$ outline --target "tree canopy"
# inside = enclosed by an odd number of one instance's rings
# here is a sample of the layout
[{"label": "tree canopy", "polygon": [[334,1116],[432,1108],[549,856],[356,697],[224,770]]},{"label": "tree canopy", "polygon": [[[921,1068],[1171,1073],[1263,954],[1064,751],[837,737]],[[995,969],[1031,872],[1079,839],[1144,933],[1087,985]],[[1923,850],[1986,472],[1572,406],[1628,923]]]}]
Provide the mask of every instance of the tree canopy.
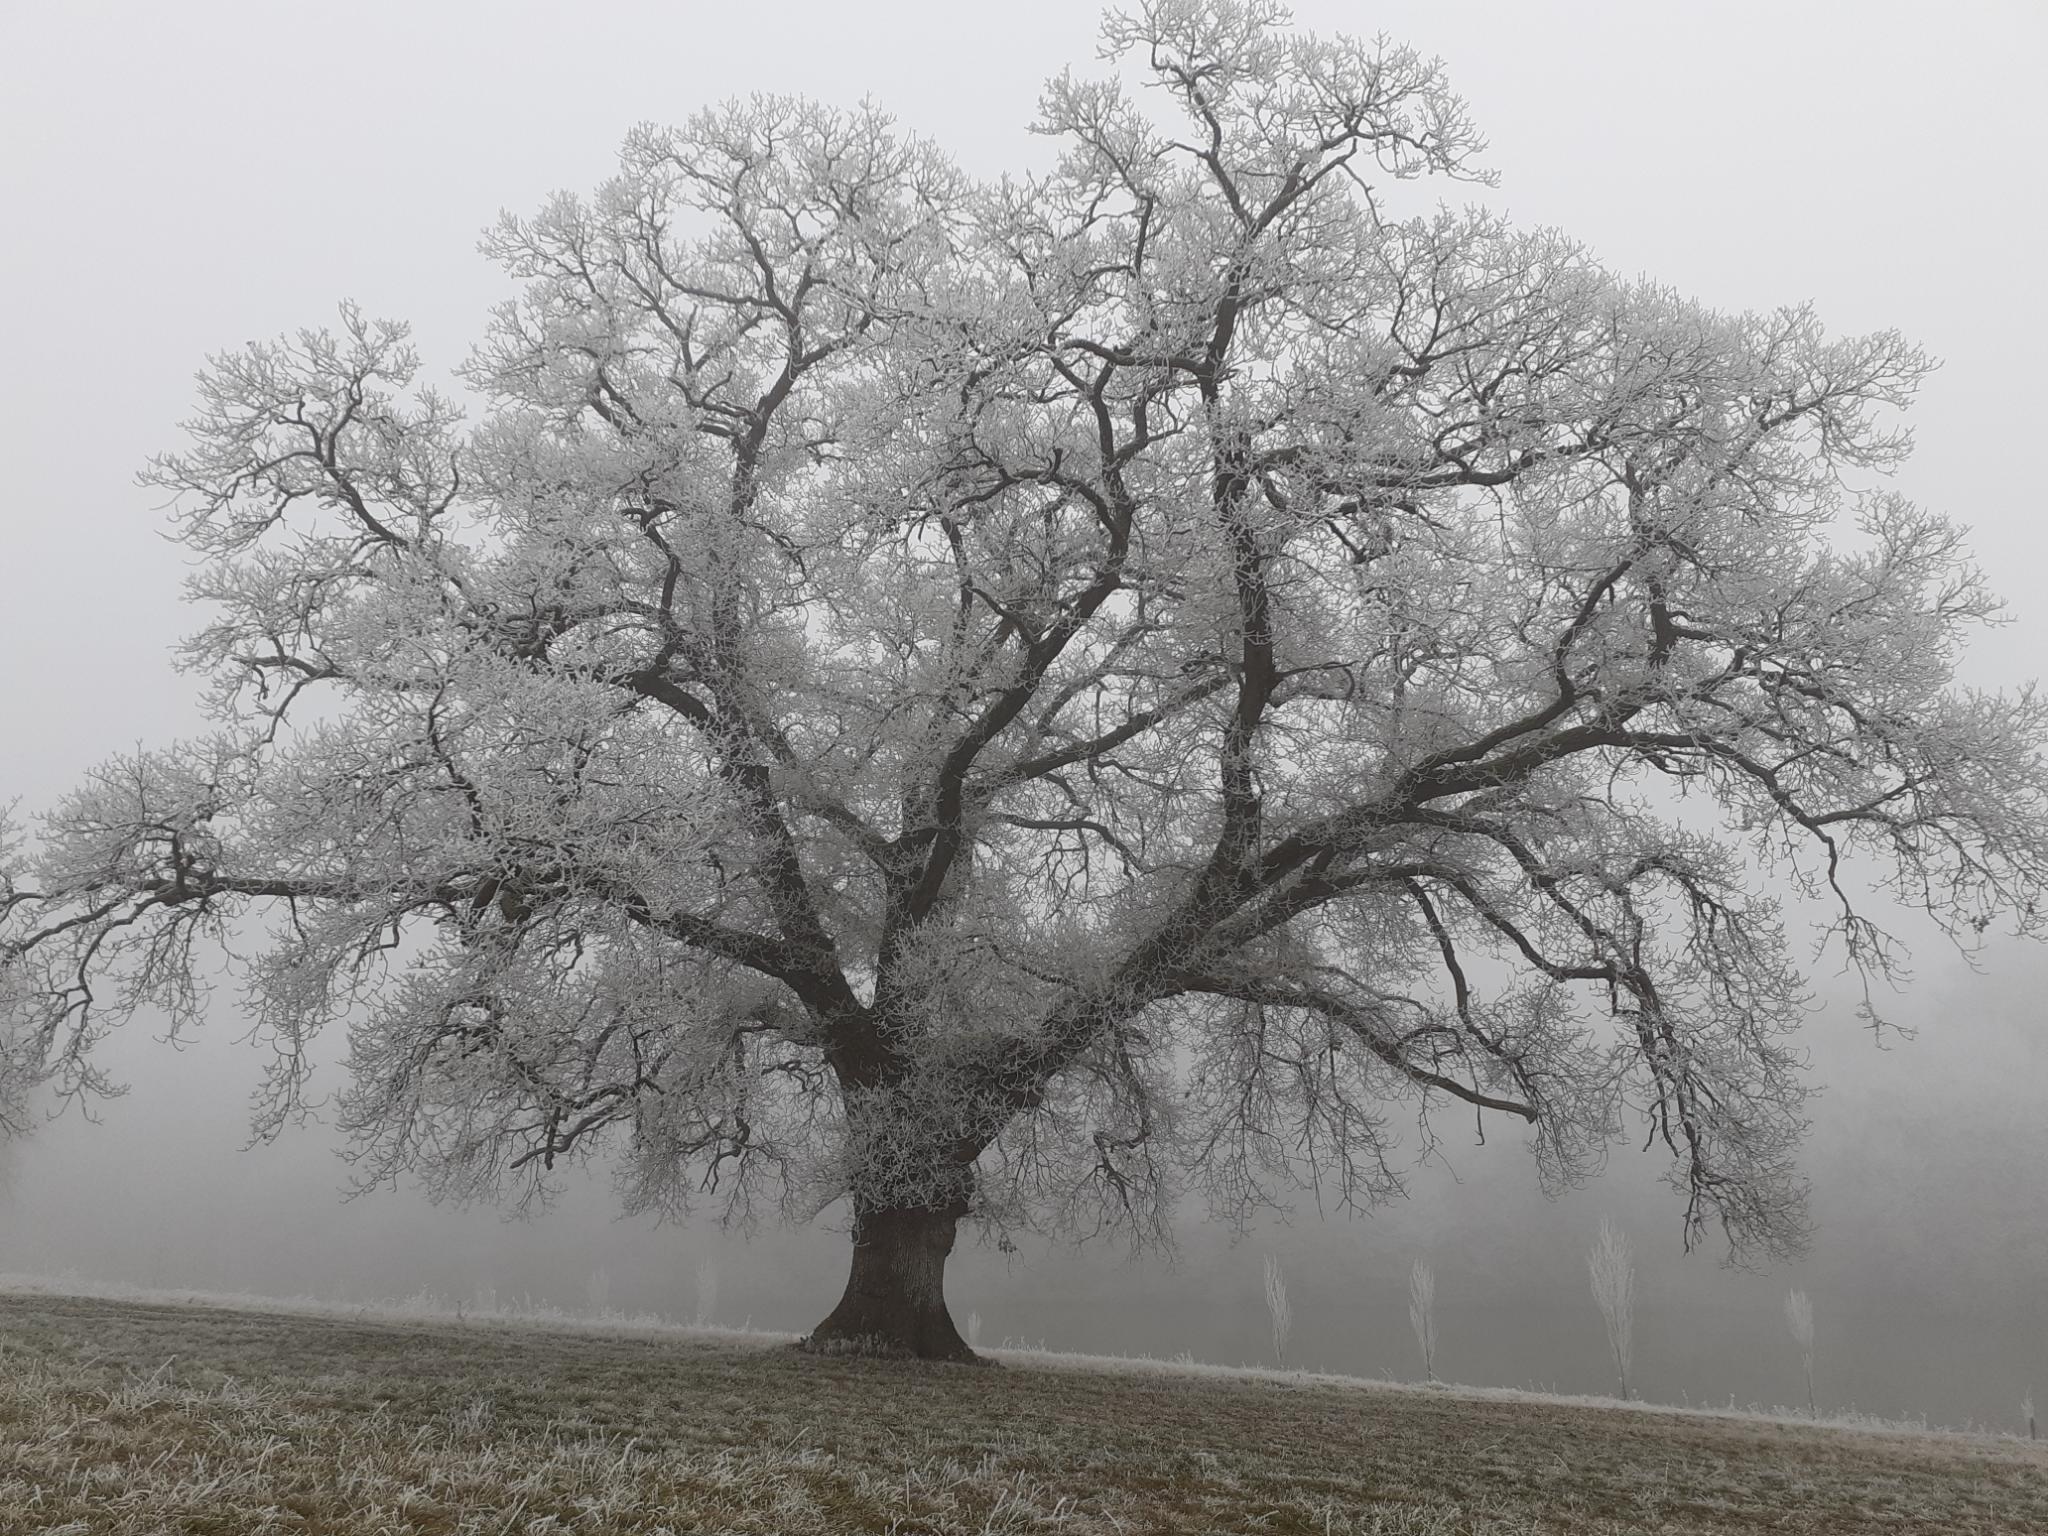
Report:
[{"label": "tree canopy", "polygon": [[368,1185],[409,1174],[458,1197],[535,1193],[560,1164],[608,1148],[631,1207],[854,1212],[855,1276],[823,1334],[961,1354],[938,1288],[956,1222],[1151,1235],[1184,1190],[1237,1214],[1309,1183],[1361,1206],[1399,1191],[1394,1107],[1448,1108],[1522,1129],[1552,1186],[1580,1177],[1623,1135],[1662,1145],[1691,1236],[1717,1225],[1736,1252],[1789,1253],[1803,1240],[1801,980],[1772,891],[1825,899],[1850,958],[1883,969],[1889,941],[1854,900],[1862,878],[1966,937],[2001,919],[2033,934],[2048,845],[2040,704],[1957,684],[1961,640],[1996,610],[1953,524],[1884,488],[1925,357],[1894,333],[1832,338],[1806,308],[1732,316],[1608,272],[1566,238],[1467,209],[1398,216],[1388,182],[1478,176],[1482,143],[1438,64],[1390,43],[1298,35],[1271,0],[1149,0],[1105,19],[1106,71],[1049,82],[1035,127],[1059,148],[1048,172],[980,182],[876,111],[758,98],[629,134],[614,180],[494,226],[485,245],[517,284],[461,371],[467,406],[424,385],[404,326],[362,316],[211,358],[185,450],[155,460],[204,617],[181,656],[210,679],[211,735],[105,763],[28,834],[0,826],[0,1125],[26,1127],[33,1091],[104,1092],[93,1044],[144,1005],[199,1024],[222,949],[237,957],[242,1009],[276,1053],[257,1129],[295,1114],[321,1029],[345,1026],[349,1085],[338,1106]]}]

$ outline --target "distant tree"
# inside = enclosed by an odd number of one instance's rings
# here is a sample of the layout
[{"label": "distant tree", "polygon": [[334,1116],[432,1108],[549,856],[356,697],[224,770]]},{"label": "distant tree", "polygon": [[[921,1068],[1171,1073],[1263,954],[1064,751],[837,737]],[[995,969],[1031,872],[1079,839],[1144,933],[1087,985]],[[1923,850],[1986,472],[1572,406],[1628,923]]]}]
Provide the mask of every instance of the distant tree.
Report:
[{"label": "distant tree", "polygon": [[1422,1357],[1426,1381],[1435,1382],[1436,1376],[1434,1364],[1437,1340],[1434,1307],[1435,1291],[1433,1269],[1427,1262],[1417,1259],[1411,1272],[1409,1317]]},{"label": "distant tree", "polygon": [[1624,1400],[1632,1399],[1630,1372],[1632,1353],[1632,1325],[1634,1302],[1634,1267],[1630,1240],[1609,1218],[1603,1217],[1588,1260],[1592,1289],[1604,1321]]},{"label": "distant tree", "polygon": [[1810,1299],[1803,1290],[1793,1289],[1788,1292],[1785,1302],[1785,1313],[1789,1329],[1801,1354],[1809,1404],[1809,1416],[1818,1417],[1813,1377],[1814,1318]]},{"label": "distant tree", "polygon": [[700,1328],[708,1327],[712,1322],[716,1311],[719,1293],[719,1269],[715,1258],[707,1256],[698,1265],[696,1276],[696,1295],[694,1315],[694,1325]]},{"label": "distant tree", "polygon": [[486,245],[519,283],[462,372],[476,416],[421,383],[404,327],[361,316],[211,359],[186,450],[157,460],[202,617],[181,656],[211,681],[212,734],[106,762],[0,858],[0,1119],[23,1128],[35,1084],[72,1099],[107,1090],[93,1046],[144,1005],[186,1031],[215,1009],[213,950],[242,953],[243,1005],[273,1057],[258,1134],[298,1114],[319,1031],[345,1022],[350,1085],[338,1105],[367,1186],[413,1174],[442,1196],[544,1195],[553,1169],[611,1146],[628,1207],[850,1215],[852,1273],[814,1340],[963,1357],[942,1288],[958,1225],[1158,1234],[1179,1191],[1240,1215],[1309,1180],[1358,1206],[1399,1191],[1385,1111],[1401,1099],[1523,1121],[1547,1187],[1577,1179],[1638,1113],[1669,1153],[1689,1240],[1716,1221],[1737,1251],[1792,1252],[1803,1238],[1799,978],[1757,866],[1833,903],[1850,958],[1883,968],[1890,953],[1840,871],[1861,854],[1897,896],[1967,936],[2005,914],[2034,932],[2047,847],[2040,704],[1954,686],[1956,647],[1994,609],[1952,525],[1860,480],[1906,451],[1883,412],[1906,404],[1928,364],[1893,333],[1831,340],[1805,309],[1729,317],[1606,272],[1566,240],[1471,211],[1396,218],[1381,183],[1474,171],[1480,141],[1438,66],[1401,47],[1295,35],[1272,0],[1151,0],[1105,20],[1106,48],[1152,88],[1062,74],[1042,97],[1051,171],[980,184],[878,114],[761,98],[629,135],[615,180],[495,227]]},{"label": "distant tree", "polygon": [[1291,1334],[1292,1320],[1291,1308],[1282,1270],[1277,1257],[1269,1254],[1264,1258],[1263,1275],[1264,1291],[1277,1363],[1284,1369],[1286,1345]]}]

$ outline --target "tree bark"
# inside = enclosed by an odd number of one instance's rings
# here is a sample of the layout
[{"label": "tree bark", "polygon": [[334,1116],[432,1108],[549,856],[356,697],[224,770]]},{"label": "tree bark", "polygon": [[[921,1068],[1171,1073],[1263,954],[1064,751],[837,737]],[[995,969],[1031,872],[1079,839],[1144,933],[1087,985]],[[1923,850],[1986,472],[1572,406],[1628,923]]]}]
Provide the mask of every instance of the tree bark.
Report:
[{"label": "tree bark", "polygon": [[873,1210],[857,1213],[850,1273],[842,1298],[828,1317],[803,1341],[803,1348],[821,1352],[837,1348],[863,1353],[970,1362],[979,1359],[960,1336],[946,1306],[943,1289],[944,1270],[965,1205],[936,1208]]}]

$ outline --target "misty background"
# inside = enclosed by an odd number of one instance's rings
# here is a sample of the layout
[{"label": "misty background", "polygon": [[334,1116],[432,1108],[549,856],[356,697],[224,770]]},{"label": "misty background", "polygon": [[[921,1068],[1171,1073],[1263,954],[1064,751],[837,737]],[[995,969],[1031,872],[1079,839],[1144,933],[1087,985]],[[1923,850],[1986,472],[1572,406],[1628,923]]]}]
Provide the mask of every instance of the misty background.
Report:
[{"label": "misty background", "polygon": [[[788,3],[760,13],[633,0],[573,19],[541,5],[369,1],[338,17],[260,3],[75,4],[0,10],[1,325],[0,798],[43,809],[104,755],[198,730],[194,682],[171,669],[168,647],[196,621],[179,599],[183,564],[135,470],[178,441],[202,355],[333,318],[338,298],[411,323],[430,372],[458,365],[508,283],[474,249],[487,222],[605,179],[626,128],[757,90],[877,102],[985,176],[1044,164],[1048,146],[1025,133],[1044,76],[1092,68],[1097,6],[1074,0],[1010,7]],[[963,1238],[947,1286],[956,1316],[979,1312],[984,1342],[1269,1363],[1261,1261],[1279,1256],[1296,1316],[1289,1364],[1413,1378],[1420,1366],[1406,1317],[1409,1264],[1434,1264],[1442,1378],[1583,1392],[1614,1389],[1584,1256],[1603,1213],[1630,1233],[1637,1253],[1636,1386],[1651,1400],[1796,1403],[1805,1391],[1781,1306],[1792,1285],[1813,1298],[1820,1406],[2017,1428],[2021,1393],[2048,1380],[2048,952],[1995,936],[1970,958],[1911,924],[1913,985],[1878,1004],[1918,1038],[1874,1044],[1837,953],[1813,966],[1811,1176],[1819,1233],[1806,1262],[1749,1273],[1724,1268],[1715,1242],[1687,1256],[1660,1157],[1619,1145],[1603,1177],[1547,1202],[1516,1132],[1445,1113],[1407,1201],[1353,1220],[1309,1202],[1240,1236],[1185,1208],[1173,1256],[1026,1240],[1010,1255]],[[2010,687],[2048,670],[2038,351],[2048,330],[2048,219],[2043,212],[2048,12],[2030,0],[1950,5],[1724,3],[1698,8],[1303,0],[1303,27],[1387,34],[1443,57],[1491,143],[1499,190],[1427,185],[1423,198],[1483,202],[1579,238],[1607,263],[1731,310],[1812,301],[1836,333],[1895,327],[1945,361],[1910,418],[1919,446],[1898,488],[1965,521],[2013,621],[1979,638],[1965,680]],[[0,1270],[358,1300],[433,1291],[586,1307],[599,1270],[613,1307],[692,1315],[701,1260],[719,1265],[717,1322],[802,1331],[827,1312],[846,1275],[843,1230],[733,1232],[619,1219],[601,1167],[532,1219],[430,1204],[407,1188],[341,1201],[348,1170],[317,1123],[247,1149],[246,1100],[262,1071],[225,985],[206,1037],[175,1049],[136,1026],[101,1057],[132,1093],[0,1151]]]}]

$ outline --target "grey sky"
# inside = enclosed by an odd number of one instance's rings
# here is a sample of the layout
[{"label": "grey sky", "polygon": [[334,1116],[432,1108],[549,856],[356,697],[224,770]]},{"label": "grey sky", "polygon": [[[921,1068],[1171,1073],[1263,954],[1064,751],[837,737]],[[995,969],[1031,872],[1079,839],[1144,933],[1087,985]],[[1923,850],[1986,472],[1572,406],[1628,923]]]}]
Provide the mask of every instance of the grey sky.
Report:
[{"label": "grey sky", "polygon": [[[412,322],[430,367],[457,364],[505,282],[473,250],[487,221],[603,179],[624,129],[753,90],[874,99],[983,174],[1036,163],[1046,148],[1025,135],[1040,79],[1065,63],[1093,69],[1094,4],[785,4],[771,9],[623,3],[576,15],[556,5],[371,1],[339,12],[265,3],[79,4],[0,10],[0,278],[6,297],[0,417],[8,474],[0,547],[0,794],[40,807],[105,753],[193,730],[192,683],[170,669],[181,565],[133,471],[175,439],[203,353],[332,317],[339,297]],[[2034,476],[2040,338],[2048,333],[2046,9],[2030,0],[1929,4],[1316,3],[1296,7],[1304,26],[1388,34],[1444,56],[1492,144],[1497,208],[1577,236],[1609,263],[1730,309],[1813,301],[1834,330],[1896,327],[1944,360],[1912,418],[1920,446],[1901,489],[1965,520],[2014,617],[1972,652],[1972,680],[2004,686],[2048,669],[2047,543]],[[1815,1296],[1824,1392],[1949,1417],[2008,1415],[2028,1377],[2048,1387],[2048,1199],[2014,1162],[2048,1154],[2029,1091],[2048,1083],[2036,998],[2048,959],[1994,942],[1974,973],[1940,948],[1924,952],[1919,988],[1894,1006],[1923,1036],[1882,1055],[1861,1039],[1829,962],[1810,1044],[1823,1082],[1812,1160],[1824,1237],[1804,1271],[1747,1278],[1676,1256],[1676,1208],[1625,1153],[1603,1185],[1543,1207],[1521,1157],[1458,1153],[1465,1185],[1428,1173],[1407,1209],[1327,1232],[1312,1221],[1232,1250],[1198,1233],[1175,1270],[1031,1252],[1020,1266],[969,1254],[955,1294],[988,1316],[990,1334],[1245,1358],[1259,1351],[1257,1252],[1270,1245],[1295,1264],[1296,1355],[1354,1369],[1409,1368],[1401,1287],[1413,1255],[1435,1254],[1446,1375],[1598,1389],[1604,1376],[1582,1251],[1601,1209],[1627,1213],[1644,1269],[1639,1373],[1647,1393],[1788,1397],[1776,1305],[1795,1281]],[[214,1043],[177,1058],[138,1039],[117,1056],[137,1087],[97,1131],[66,1123],[23,1150],[13,1195],[0,1191],[0,1268],[83,1264],[117,1275],[252,1286],[569,1287],[604,1262],[621,1302],[687,1309],[694,1254],[714,1239],[609,1224],[601,1192],[532,1228],[425,1210],[408,1195],[334,1209],[338,1171],[314,1135],[242,1157],[241,1098],[253,1076],[226,1017]],[[782,1326],[802,1326],[840,1284],[842,1238],[723,1248]]]}]

